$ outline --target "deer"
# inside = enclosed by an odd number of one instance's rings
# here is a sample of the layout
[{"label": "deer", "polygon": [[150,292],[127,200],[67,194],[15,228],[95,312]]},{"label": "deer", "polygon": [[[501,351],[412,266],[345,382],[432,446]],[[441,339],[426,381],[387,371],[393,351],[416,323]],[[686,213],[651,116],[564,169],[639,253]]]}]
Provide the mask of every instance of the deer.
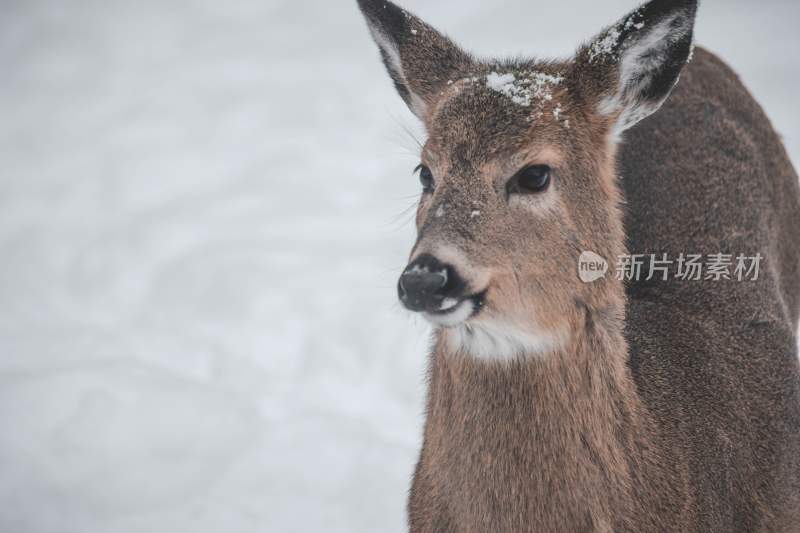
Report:
[{"label": "deer", "polygon": [[[797,326],[800,315],[800,186],[786,150],[763,110],[727,64],[694,42],[697,0],[650,0],[585,42],[569,60],[479,59],[416,16],[386,0],[357,0],[392,82],[426,132],[417,170],[422,189],[416,216],[417,238],[396,288],[401,304],[433,325],[423,440],[408,499],[408,523],[411,533],[630,532],[800,532],[800,365],[797,352]],[[734,254],[740,251],[764,257],[757,279],[680,279],[676,263],[662,276],[646,263],[640,277],[606,275],[587,283],[578,274],[581,257],[586,251],[609,262],[630,254]]]}]

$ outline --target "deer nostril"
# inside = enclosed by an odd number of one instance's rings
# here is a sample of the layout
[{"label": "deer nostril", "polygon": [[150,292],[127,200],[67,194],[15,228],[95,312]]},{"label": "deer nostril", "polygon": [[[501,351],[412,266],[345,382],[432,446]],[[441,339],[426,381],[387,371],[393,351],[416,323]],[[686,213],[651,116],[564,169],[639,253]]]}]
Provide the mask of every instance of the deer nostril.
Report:
[{"label": "deer nostril", "polygon": [[406,294],[416,292],[429,293],[433,293],[439,290],[445,286],[447,282],[447,274],[445,269],[439,272],[408,271],[403,274],[400,281],[401,287]]},{"label": "deer nostril", "polygon": [[439,309],[450,287],[450,268],[442,263],[432,256],[424,255],[416,259],[401,275],[398,285],[398,294],[404,305],[412,311],[430,311]]},{"label": "deer nostril", "polygon": [[447,284],[447,278],[446,271],[431,272],[416,270],[408,270],[400,277],[398,291],[400,299],[407,308],[413,311],[430,311],[439,309],[445,297],[445,288]]}]

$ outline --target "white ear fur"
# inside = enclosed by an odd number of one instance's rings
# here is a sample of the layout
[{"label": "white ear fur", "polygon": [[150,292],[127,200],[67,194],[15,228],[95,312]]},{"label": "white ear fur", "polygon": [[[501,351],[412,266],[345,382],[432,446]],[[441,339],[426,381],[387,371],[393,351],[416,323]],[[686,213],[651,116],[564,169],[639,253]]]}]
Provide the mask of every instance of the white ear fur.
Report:
[{"label": "white ear fur", "polygon": [[387,69],[389,69],[395,79],[404,85],[408,95],[408,99],[407,103],[412,112],[420,119],[424,119],[427,112],[427,105],[421,97],[412,91],[405,75],[400,53],[395,42],[384,34],[378,26],[368,19],[368,27],[373,38],[382,53]]},{"label": "white ear fur", "polygon": [[[680,69],[688,58],[679,45],[687,40],[691,43],[694,21],[694,13],[678,11],[663,18],[650,26],[645,22],[633,23],[638,11],[607,32],[593,44],[590,50],[590,61],[605,54],[616,55],[619,75],[615,92],[601,101],[597,111],[604,115],[619,114],[613,130],[614,139],[618,141],[623,132],[660,109],[679,79]],[[621,42],[616,42],[620,37],[623,28],[632,32]],[[667,86],[657,87],[667,79]],[[679,68],[675,68],[676,61],[680,63]],[[670,74],[665,76],[665,70]]]},{"label": "white ear fur", "polygon": [[391,77],[399,94],[414,114],[425,123],[431,106],[439,100],[449,80],[459,79],[463,74],[471,71],[474,65],[473,58],[445,36],[423,21],[388,0],[357,0],[360,8],[365,17],[372,36],[380,51],[383,62]]}]

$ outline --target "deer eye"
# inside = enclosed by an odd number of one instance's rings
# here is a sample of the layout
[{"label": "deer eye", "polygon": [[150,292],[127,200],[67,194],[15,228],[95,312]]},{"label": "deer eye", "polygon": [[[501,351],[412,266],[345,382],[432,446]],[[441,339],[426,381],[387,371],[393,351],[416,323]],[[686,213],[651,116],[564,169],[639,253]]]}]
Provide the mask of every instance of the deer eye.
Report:
[{"label": "deer eye", "polygon": [[427,166],[423,165],[419,165],[416,170],[419,172],[419,179],[423,189],[423,192],[428,193],[433,191],[434,185],[434,179],[433,175],[431,171]]},{"label": "deer eye", "polygon": [[545,191],[549,186],[551,179],[551,168],[546,165],[532,165],[520,171],[508,182],[507,189],[509,194],[519,193],[520,194],[526,194],[539,193]]}]

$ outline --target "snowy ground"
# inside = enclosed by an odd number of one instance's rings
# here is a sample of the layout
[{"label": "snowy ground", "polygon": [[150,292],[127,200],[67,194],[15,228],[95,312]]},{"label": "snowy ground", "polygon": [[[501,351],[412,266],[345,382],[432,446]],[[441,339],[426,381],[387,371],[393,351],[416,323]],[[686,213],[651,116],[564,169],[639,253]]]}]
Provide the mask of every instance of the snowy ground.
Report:
[{"label": "snowy ground", "polygon": [[[83,0],[4,0],[0,17],[0,452],[0,531],[17,533],[244,532],[403,532],[405,496],[420,437],[426,328],[395,305],[394,284],[413,238],[408,208],[417,193],[414,146],[401,126],[416,127],[390,85],[353,1]],[[795,1],[705,0],[701,13],[698,39],[730,60],[766,107],[796,160],[800,162],[800,112],[796,99],[800,70],[799,4]],[[561,55],[636,4],[630,0],[449,0],[407,0],[405,4],[480,53]]]}]

